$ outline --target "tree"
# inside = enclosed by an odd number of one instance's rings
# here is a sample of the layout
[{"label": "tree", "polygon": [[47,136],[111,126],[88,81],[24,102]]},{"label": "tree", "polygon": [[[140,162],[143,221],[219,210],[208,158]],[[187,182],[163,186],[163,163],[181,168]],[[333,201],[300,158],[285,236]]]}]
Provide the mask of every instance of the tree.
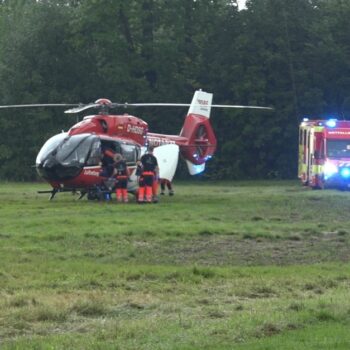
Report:
[{"label": "tree", "polygon": [[[297,132],[299,120],[305,116],[350,116],[349,105],[349,25],[350,3],[344,0],[248,0],[246,10],[237,11],[236,1],[222,0],[108,0],[101,1],[90,0],[1,0],[0,5],[0,104],[52,102],[90,102],[100,97],[122,102],[187,102],[197,88],[213,92],[215,103],[274,106],[274,113],[246,110],[214,111],[212,119],[219,143],[217,153],[209,167],[211,178],[295,177],[297,164]],[[35,179],[34,169],[30,168],[41,145],[49,136],[69,127],[74,121],[64,118],[61,110],[1,111],[0,118],[2,141],[0,148],[0,178]],[[148,121],[152,129],[168,133],[179,133],[185,109],[154,109],[136,111]]]},{"label": "tree", "polygon": [[[2,4],[0,21],[2,35],[0,39],[1,54],[0,59],[0,71],[1,79],[0,88],[1,104],[33,103],[62,101],[69,98],[76,83],[72,80],[71,62],[66,43],[67,32],[62,28],[66,28],[69,21],[69,10],[64,7],[55,7],[48,3],[12,1]],[[56,114],[50,111],[12,110],[1,112],[0,122],[2,133],[2,146],[0,150],[0,157],[1,167],[0,174],[1,178],[20,179],[33,179],[35,175],[33,167],[36,153],[41,145],[53,129],[61,130],[65,123],[58,119]]]}]

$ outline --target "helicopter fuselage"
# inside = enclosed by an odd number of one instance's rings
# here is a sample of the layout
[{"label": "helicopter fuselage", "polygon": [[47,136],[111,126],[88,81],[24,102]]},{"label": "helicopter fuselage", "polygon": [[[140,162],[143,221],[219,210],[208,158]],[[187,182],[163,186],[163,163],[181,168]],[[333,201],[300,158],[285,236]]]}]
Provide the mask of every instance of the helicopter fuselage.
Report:
[{"label": "helicopter fuselage", "polygon": [[149,145],[155,147],[155,154],[158,160],[160,171],[159,176],[171,180],[174,176],[178,161],[179,153],[185,158],[190,175],[194,175],[204,171],[206,161],[211,158],[216,148],[216,139],[209,120],[212,95],[199,90],[195,92],[181,131],[179,135],[168,135],[149,132],[147,123],[139,118],[128,114],[118,115],[109,115],[108,110],[114,106],[109,100],[103,99],[98,100],[93,104],[82,106],[65,111],[65,113],[77,113],[90,108],[99,108],[99,114],[87,116],[81,121],[72,126],[68,132],[55,135],[46,142],[38,154],[36,161],[36,167],[38,174],[51,184],[53,191],[61,191],[70,190],[88,193],[92,188],[106,184],[106,180],[112,177],[113,170],[107,174],[101,163],[108,148],[112,153],[119,153],[125,158],[131,175],[128,184],[128,191],[136,191],[138,187],[136,172],[136,164]]},{"label": "helicopter fuselage", "polygon": [[103,169],[101,163],[103,150],[109,149],[113,152],[122,154],[126,161],[131,175],[127,186],[130,192],[136,191],[138,186],[136,172],[136,163],[146,149],[149,144],[155,147],[166,145],[184,145],[188,139],[177,135],[165,135],[153,133],[148,133],[148,124],[139,118],[129,115],[94,115],[86,117],[72,127],[68,132],[55,135],[46,142],[38,154],[36,161],[36,168],[39,175],[47,181],[55,189],[62,190],[66,189],[79,191],[93,188],[95,186],[102,186],[106,181],[106,176],[101,176]]},{"label": "helicopter fuselage", "polygon": [[146,139],[148,128],[147,123],[138,118],[128,115],[115,116],[113,115],[94,115],[85,117],[82,121],[76,124],[66,133],[62,133],[54,136],[47,141],[42,148],[39,153],[36,160],[36,167],[38,174],[50,183],[52,187],[57,189],[66,188],[77,190],[90,188],[94,186],[99,186],[106,180],[105,177],[100,175],[102,171],[101,161],[102,157],[102,153],[104,149],[109,149],[115,153],[121,153],[125,158],[131,174],[131,178],[129,182],[130,191],[137,188],[137,180],[135,174],[136,162],[140,157],[143,148],[146,144]]}]

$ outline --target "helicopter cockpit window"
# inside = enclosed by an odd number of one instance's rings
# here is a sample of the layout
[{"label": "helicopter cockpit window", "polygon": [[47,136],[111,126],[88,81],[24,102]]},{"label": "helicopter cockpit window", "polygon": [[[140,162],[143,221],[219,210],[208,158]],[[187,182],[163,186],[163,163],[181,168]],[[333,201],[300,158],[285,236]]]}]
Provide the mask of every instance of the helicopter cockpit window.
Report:
[{"label": "helicopter cockpit window", "polygon": [[138,158],[138,150],[136,146],[134,145],[126,144],[122,144],[121,147],[121,152],[125,159],[127,163],[131,163],[135,164]]},{"label": "helicopter cockpit window", "polygon": [[92,144],[96,137],[90,135],[84,134],[79,135],[74,135],[68,138],[58,147],[57,152],[56,158],[60,163],[64,165],[68,165],[77,164],[84,165],[87,158],[89,154]]},{"label": "helicopter cockpit window", "polygon": [[62,141],[66,138],[67,138],[67,133],[60,133],[50,138],[44,145],[41,149],[38,155],[37,154],[36,164],[38,164],[42,163],[45,158],[51,153],[55,151],[55,150]]},{"label": "helicopter cockpit window", "polygon": [[89,166],[93,166],[98,165],[101,159],[101,143],[99,139],[96,139],[92,144],[90,154],[86,163]]}]

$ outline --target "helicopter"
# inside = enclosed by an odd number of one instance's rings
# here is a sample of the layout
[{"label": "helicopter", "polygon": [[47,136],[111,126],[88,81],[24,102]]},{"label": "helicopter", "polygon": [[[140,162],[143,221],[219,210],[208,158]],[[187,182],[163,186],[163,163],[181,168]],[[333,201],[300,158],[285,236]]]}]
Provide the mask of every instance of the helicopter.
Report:
[{"label": "helicopter", "polygon": [[[80,192],[79,200],[86,195],[89,200],[100,199],[104,193],[111,192],[114,184],[112,179],[102,175],[101,159],[103,155],[103,150],[108,149],[123,156],[129,169],[128,193],[136,194],[138,187],[138,178],[136,174],[137,162],[146,151],[148,147],[152,147],[159,164],[159,177],[172,181],[176,170],[180,154],[185,159],[189,173],[193,176],[204,171],[206,163],[213,155],[216,149],[217,141],[210,120],[211,108],[246,108],[272,110],[270,107],[230,105],[212,105],[213,94],[198,90],[194,94],[191,104],[175,103],[115,103],[105,98],[100,98],[93,103],[85,104],[40,104],[0,106],[0,108],[41,107],[74,107],[64,111],[68,114],[74,114],[89,110],[95,110],[94,114],[86,116],[67,131],[55,135],[46,141],[38,153],[35,166],[38,175],[49,183],[52,188],[46,191],[39,191],[39,193],[50,193],[50,201],[59,192]],[[184,123],[179,135],[169,135],[149,132],[148,123],[138,117],[126,113],[122,114],[110,114],[111,110],[119,108],[136,107],[149,107],[147,106],[189,107]]]}]

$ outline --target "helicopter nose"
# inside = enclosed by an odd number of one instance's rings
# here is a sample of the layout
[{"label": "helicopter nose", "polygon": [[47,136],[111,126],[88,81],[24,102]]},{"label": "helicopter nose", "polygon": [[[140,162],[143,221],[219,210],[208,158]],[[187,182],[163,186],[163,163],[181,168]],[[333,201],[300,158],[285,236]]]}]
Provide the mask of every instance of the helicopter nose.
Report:
[{"label": "helicopter nose", "polygon": [[42,162],[43,163],[37,164],[36,168],[39,175],[45,179],[50,180],[59,181],[71,179],[79,175],[83,167],[79,164],[74,163],[70,164],[62,164],[53,158],[49,158]]}]

